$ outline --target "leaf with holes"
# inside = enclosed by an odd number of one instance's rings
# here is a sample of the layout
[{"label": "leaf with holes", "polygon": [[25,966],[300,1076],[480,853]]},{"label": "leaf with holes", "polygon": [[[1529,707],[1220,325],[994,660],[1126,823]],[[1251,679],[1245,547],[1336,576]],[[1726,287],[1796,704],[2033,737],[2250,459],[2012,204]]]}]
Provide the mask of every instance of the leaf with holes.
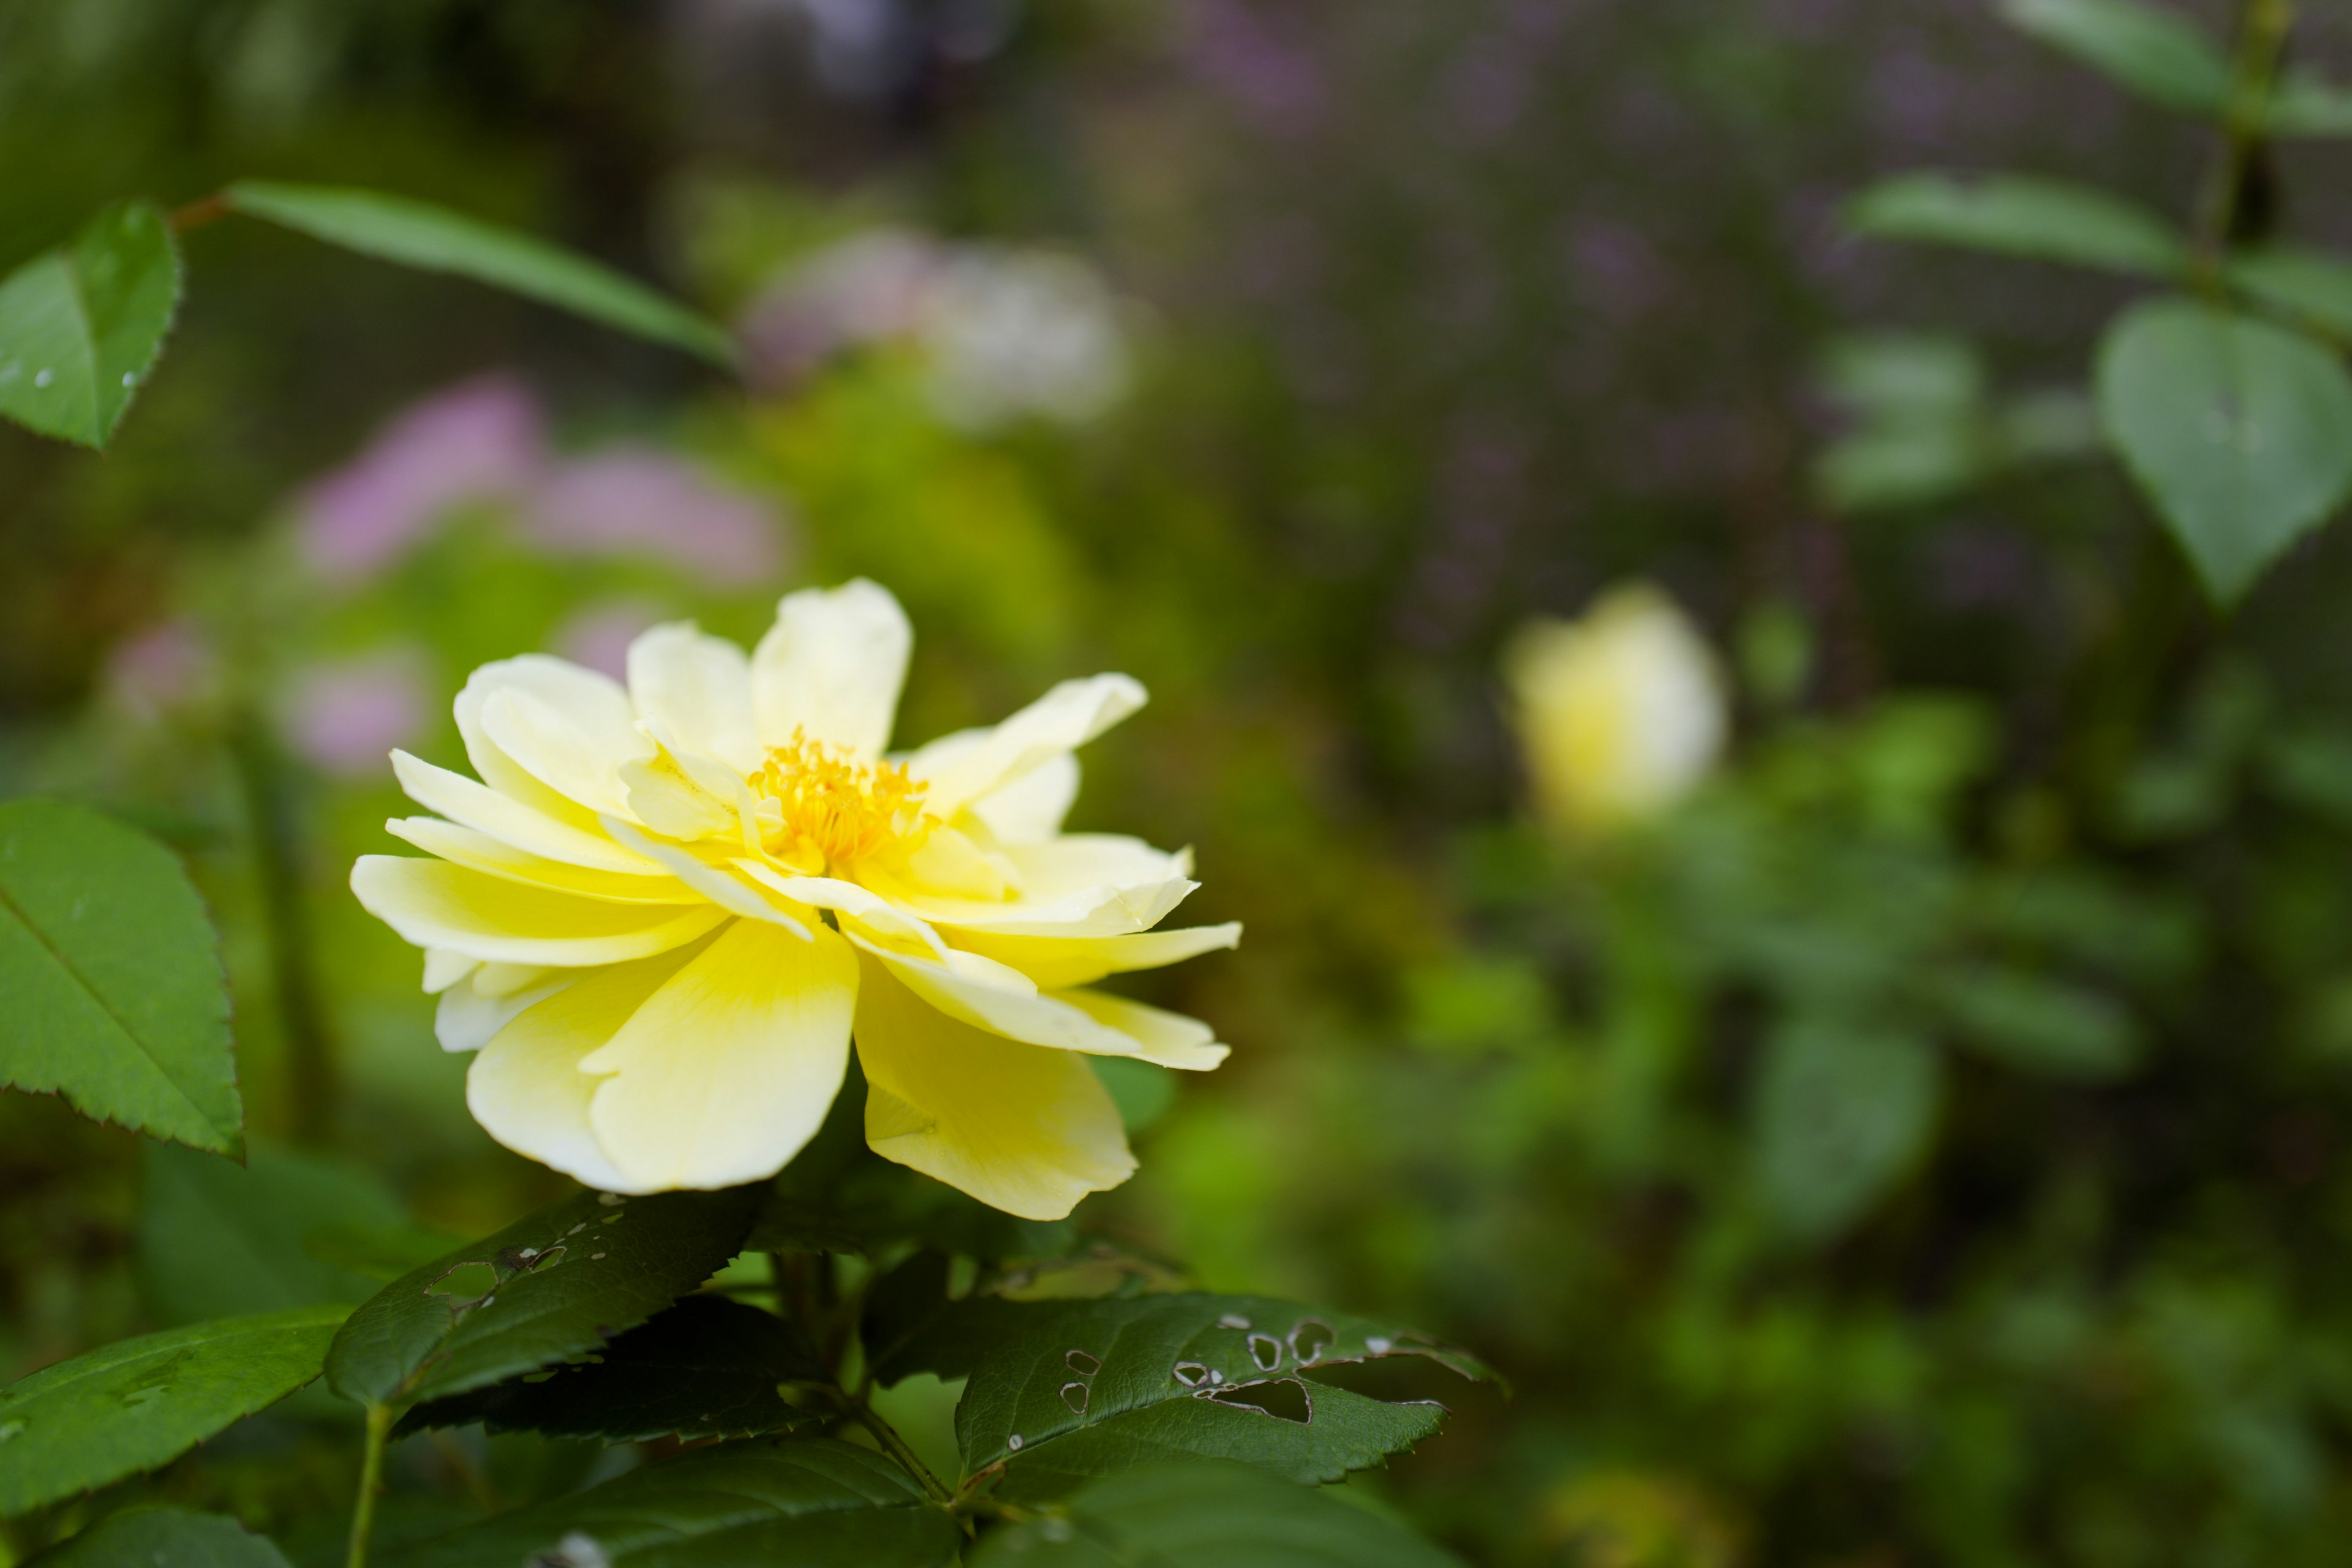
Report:
[{"label": "leaf with holes", "polygon": [[585,1491],[522,1509],[384,1555],[384,1568],[512,1568],[520,1563],[601,1564],[605,1568],[678,1568],[685,1564],[793,1564],[796,1568],[946,1568],[956,1562],[963,1536],[950,1514],[929,1504],[914,1481],[893,1463],[868,1450],[823,1437],[730,1443],[639,1468]]},{"label": "leaf with holes", "polygon": [[0,805],[0,1083],[35,1092],[57,1092],[87,1116],[217,1153],[242,1154],[242,1111],[231,1046],[228,996],[215,937],[196,891],[177,859],[146,836],[89,806],[28,799]]},{"label": "leaf with holes", "polygon": [[966,1479],[998,1473],[997,1490],[1007,1499],[1050,1498],[1094,1478],[1150,1461],[1192,1457],[1242,1460],[1301,1482],[1328,1481],[1380,1462],[1435,1433],[1446,1412],[1433,1402],[1391,1403],[1318,1380],[1309,1374],[1350,1363],[1418,1355],[1473,1379],[1493,1375],[1476,1358],[1391,1323],[1261,1298],[1188,1293],[1114,1299],[1016,1302],[988,1299],[950,1305],[905,1337],[890,1363],[896,1376],[919,1371],[970,1378],[956,1419]]},{"label": "leaf with holes", "polygon": [[1932,1046],[1909,1033],[1858,1026],[1832,1018],[1797,1018],[1780,1026],[1768,1041],[1754,1105],[1753,1148],[1759,1194],[1776,1219],[1791,1234],[1808,1239],[1822,1239],[1851,1224],[1910,1166],[1927,1142],[1941,1097],[1941,1060]]},{"label": "leaf with holes", "polygon": [[360,189],[243,181],[228,186],[222,194],[230,209],[353,251],[413,268],[464,276],[574,313],[615,330],[684,350],[723,368],[732,368],[737,358],[732,342],[718,324],[611,268],[544,241],[423,202]]},{"label": "leaf with holes", "polygon": [[992,1532],[970,1560],[973,1568],[1114,1568],[1118,1564],[1149,1563],[1157,1568],[1234,1568],[1240,1564],[1280,1564],[1286,1568],[1459,1568],[1459,1560],[1383,1515],[1317,1493],[1240,1465],[1194,1461],[1138,1468],[1086,1486],[1054,1511]]},{"label": "leaf with holes", "polygon": [[1852,200],[1845,210],[1846,226],[1857,234],[1874,237],[1953,246],[2140,276],[2172,279],[2186,269],[2188,251],[2179,233],[2145,207],[2100,189],[2030,176],[2000,174],[1967,178],[1922,171],[1896,176],[1874,185]]},{"label": "leaf with holes", "polygon": [[268,1538],[249,1533],[234,1519],[173,1508],[141,1508],[115,1513],[50,1550],[28,1560],[24,1568],[288,1568],[288,1560]]},{"label": "leaf with holes", "polygon": [[2234,604],[2300,536],[2322,523],[2352,489],[2352,381],[2336,357],[2297,333],[2185,299],[2163,299],[2138,305],[2111,323],[2100,345],[2095,380],[2101,415],[2109,439],[2195,567],[2211,599]]},{"label": "leaf with holes", "polygon": [[14,1515],[163,1465],[239,1419],[274,1403],[316,1379],[343,1307],[326,1306],[215,1321],[120,1342],[42,1370],[0,1392],[0,1516]]},{"label": "leaf with holes", "polygon": [[179,303],[182,282],[181,262],[163,215],[147,202],[133,202],[109,207],[91,219],[68,244],[28,261],[0,282],[0,413],[42,434],[93,447],[103,447],[158,354]]},{"label": "leaf with holes", "polygon": [[759,1436],[815,1424],[831,1415],[827,1406],[786,1400],[780,1384],[831,1384],[833,1380],[798,1329],[771,1312],[718,1296],[693,1296],[614,1339],[591,1362],[555,1368],[417,1406],[404,1418],[395,1433],[481,1423],[490,1434],[528,1430],[551,1436],[643,1442],[667,1436],[688,1441]]},{"label": "leaf with holes", "polygon": [[2181,113],[2218,117],[2227,104],[2231,84],[2231,63],[2198,26],[2175,12],[2124,0],[2005,0],[2002,17],[2012,26],[2089,66],[2151,102]]},{"label": "leaf with holes", "polygon": [[460,1394],[592,1352],[697,1288],[737,1254],[764,1189],[749,1185],[719,1192],[679,1192],[634,1198],[584,1192],[411,1272],[383,1289],[352,1314],[327,1357],[328,1382],[335,1392],[362,1404],[405,1404]]},{"label": "leaf with holes", "polygon": [[318,1259],[308,1247],[312,1236],[341,1227],[399,1226],[405,1213],[379,1180],[364,1171],[323,1158],[266,1145],[253,1147],[246,1168],[187,1151],[152,1143],[146,1151],[134,1255],[143,1299],[156,1321],[175,1323],[334,1301],[356,1305],[376,1289],[367,1277]]}]

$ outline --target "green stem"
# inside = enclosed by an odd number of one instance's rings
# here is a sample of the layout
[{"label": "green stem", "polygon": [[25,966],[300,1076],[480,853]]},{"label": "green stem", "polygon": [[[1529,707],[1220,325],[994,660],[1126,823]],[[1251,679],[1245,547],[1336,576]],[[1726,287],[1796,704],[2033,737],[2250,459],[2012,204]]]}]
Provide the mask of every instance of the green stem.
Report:
[{"label": "green stem", "polygon": [[854,1398],[845,1392],[837,1389],[831,1391],[838,1407],[864,1426],[887,1455],[916,1477],[933,1501],[943,1507],[952,1507],[958,1500],[889,1424],[863,1401]]},{"label": "green stem", "polygon": [[358,1496],[355,1503],[345,1568],[365,1568],[378,1494],[381,1489],[383,1457],[394,1412],[389,1405],[372,1404],[367,1407],[365,1438]]},{"label": "green stem", "polygon": [[2231,87],[2221,125],[2221,138],[2200,207],[2195,267],[2200,287],[2217,297],[2222,290],[2222,262],[2226,248],[2232,240],[2249,175],[2263,149],[2271,96],[2286,37],[2294,23],[2294,0],[2243,0],[2235,51]]}]

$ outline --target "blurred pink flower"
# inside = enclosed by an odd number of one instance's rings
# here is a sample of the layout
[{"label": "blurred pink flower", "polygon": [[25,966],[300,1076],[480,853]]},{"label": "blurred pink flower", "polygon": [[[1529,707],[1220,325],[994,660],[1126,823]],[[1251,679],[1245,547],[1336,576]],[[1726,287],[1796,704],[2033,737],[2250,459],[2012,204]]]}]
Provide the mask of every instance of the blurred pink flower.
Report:
[{"label": "blurred pink flower", "polygon": [[347,659],[313,666],[298,677],[284,710],[285,734],[297,753],[324,773],[341,777],[381,773],[389,751],[415,742],[427,721],[431,702],[421,654],[412,647],[394,647]]},{"label": "blurred pink flower", "polygon": [[717,489],[688,465],[646,448],[621,448],[562,464],[550,475],[531,497],[525,525],[528,540],[549,553],[592,556],[640,555],[667,561],[720,590],[751,586],[779,574],[784,563],[782,526],[772,510],[753,499]]},{"label": "blurred pink flower", "polygon": [[550,647],[562,658],[619,679],[625,679],[627,647],[640,634],[667,617],[658,607],[642,599],[619,597],[583,606],[561,625],[550,637]]},{"label": "blurred pink flower", "polygon": [[117,645],[108,660],[102,686],[110,698],[135,717],[151,721],[197,703],[210,693],[218,667],[214,649],[195,624],[183,617],[159,624]]},{"label": "blurred pink flower", "polygon": [[530,391],[510,377],[494,374],[468,381],[415,404],[394,419],[356,459],[310,488],[303,501],[299,541],[304,558],[320,576],[336,583],[355,583],[382,570],[432,531],[452,507],[463,501],[520,495],[532,485],[546,465],[543,415]]},{"label": "blurred pink flower", "polygon": [[932,283],[947,258],[941,246],[910,230],[883,227],[831,245],[793,269],[758,296],[745,312],[740,328],[756,381],[771,388],[788,387],[833,354],[849,346],[908,335],[917,329]]}]

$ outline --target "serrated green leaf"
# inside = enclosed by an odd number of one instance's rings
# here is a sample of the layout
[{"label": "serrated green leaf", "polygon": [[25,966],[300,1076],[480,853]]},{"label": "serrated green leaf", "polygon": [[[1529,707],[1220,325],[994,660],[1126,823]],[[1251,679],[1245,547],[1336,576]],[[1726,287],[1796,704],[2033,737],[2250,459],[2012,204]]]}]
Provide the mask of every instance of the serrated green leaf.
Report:
[{"label": "serrated green leaf", "polygon": [[627,1198],[583,1192],[403,1276],[357,1309],[337,1336],[327,1363],[329,1386],[362,1404],[404,1404],[457,1394],[590,1352],[701,1285],[737,1253],[765,1188],[755,1185],[712,1193],[683,1192]]},{"label": "serrated green leaf", "polygon": [[954,1563],[964,1538],[950,1516],[928,1503],[910,1478],[878,1454],[822,1437],[736,1443],[697,1451],[636,1470],[578,1494],[518,1510],[384,1555],[384,1568],[514,1568],[520,1563],[597,1562],[610,1568],[942,1568]]},{"label": "serrated green leaf", "polygon": [[2352,489],[2352,381],[2335,355],[2292,331],[2185,299],[2164,299],[2137,305],[2110,325],[2101,343],[2095,374],[2100,411],[2108,437],[2219,604],[2234,603],[2301,535],[2322,523]]},{"label": "serrated green leaf", "polygon": [[999,1471],[998,1494],[1013,1500],[1055,1496],[1087,1479],[1145,1462],[1193,1457],[1253,1463],[1297,1482],[1328,1481],[1376,1464],[1434,1434],[1446,1412],[1433,1402],[1390,1403],[1309,1377],[1336,1366],[1402,1356],[1423,1356],[1471,1378],[1492,1375],[1477,1359],[1391,1323],[1261,1298],[1189,1293],[1085,1300],[1016,1302],[991,1300],[952,1305],[899,1344],[890,1361],[895,1376],[923,1370],[946,1377],[970,1373],[956,1425],[967,1479]]},{"label": "serrated green leaf", "polygon": [[36,1092],[58,1092],[85,1115],[196,1148],[234,1155],[242,1153],[242,1112],[231,1047],[228,996],[215,935],[198,895],[176,858],[144,835],[89,807],[31,799],[0,805],[0,1084]]},{"label": "serrated green leaf", "polygon": [[609,268],[533,237],[416,200],[359,189],[242,180],[222,193],[231,209],[369,256],[417,268],[465,276],[581,315],[622,331],[684,350],[723,368],[734,368],[737,354],[731,338],[715,322]]},{"label": "serrated green leaf", "polygon": [[249,1533],[234,1519],[172,1508],[141,1508],[113,1514],[57,1546],[27,1561],[24,1568],[288,1568],[288,1560],[268,1538]]},{"label": "serrated green leaf", "polygon": [[1154,1568],[1458,1568],[1459,1560],[1382,1516],[1265,1475],[1245,1466],[1196,1461],[1139,1468],[1097,1482],[1073,1494],[1061,1509],[989,1533],[970,1560],[973,1568],[1122,1568],[1148,1563]]},{"label": "serrated green leaf", "polygon": [[822,1422],[832,1415],[826,1405],[787,1402],[778,1390],[782,1384],[831,1384],[832,1379],[800,1331],[769,1311],[716,1296],[696,1296],[679,1302],[612,1341],[593,1363],[566,1366],[416,1406],[394,1433],[482,1423],[490,1433],[531,1430],[551,1436],[643,1442],[671,1436],[685,1440],[756,1436]]},{"label": "serrated green leaf", "polygon": [[1927,1143],[1941,1097],[1941,1060],[1931,1045],[1907,1032],[1863,1026],[1828,1018],[1795,1018],[1777,1027],[1767,1045],[1754,1101],[1753,1149],[1759,1195],[1769,1213],[1784,1230],[1802,1239],[1822,1240],[1851,1225],[1910,1167]]},{"label": "serrated green leaf", "polygon": [[1881,238],[1948,245],[2140,276],[2172,279],[2185,271],[2189,253],[2179,234],[2158,216],[2135,203],[2097,188],[2026,175],[1991,174],[1970,179],[1930,171],[1898,175],[1869,188],[1850,202],[1844,213],[1848,227],[1857,234]]},{"label": "serrated green leaf", "polygon": [[192,1446],[307,1384],[319,1375],[331,1337],[346,1309],[324,1306],[205,1323],[116,1342],[35,1373],[0,1392],[0,1517],[16,1514],[167,1463]]},{"label": "serrated green leaf", "polygon": [[0,282],[0,413],[42,434],[96,448],[103,447],[154,362],[177,308],[181,288],[181,262],[168,226],[160,211],[144,201],[110,206],[89,221],[68,244],[30,260]]},{"label": "serrated green leaf", "polygon": [[2282,246],[2233,255],[2225,268],[2231,284],[2260,302],[2328,332],[2352,336],[2352,264],[2319,252]]},{"label": "serrated green leaf", "polygon": [[313,1235],[336,1226],[396,1226],[404,1219],[400,1203],[369,1173],[326,1159],[266,1145],[255,1145],[245,1168],[186,1150],[148,1145],[136,1239],[136,1258],[142,1294],[157,1321],[179,1323],[328,1302],[358,1303],[376,1288],[366,1277],[319,1260],[307,1248]]},{"label": "serrated green leaf", "polygon": [[2232,87],[2230,61],[2195,24],[2173,12],[2125,0],[2004,0],[2002,16],[2011,25],[2086,64],[2153,103],[2184,113],[2218,116],[2226,105]]},{"label": "serrated green leaf", "polygon": [[2129,1071],[2137,1059],[2138,1037],[2128,1015],[2109,998],[2081,986],[2000,966],[1978,966],[1950,975],[1941,989],[1944,1006],[1964,1042],[2010,1065],[2053,1077],[2081,1079],[2110,1079]]}]

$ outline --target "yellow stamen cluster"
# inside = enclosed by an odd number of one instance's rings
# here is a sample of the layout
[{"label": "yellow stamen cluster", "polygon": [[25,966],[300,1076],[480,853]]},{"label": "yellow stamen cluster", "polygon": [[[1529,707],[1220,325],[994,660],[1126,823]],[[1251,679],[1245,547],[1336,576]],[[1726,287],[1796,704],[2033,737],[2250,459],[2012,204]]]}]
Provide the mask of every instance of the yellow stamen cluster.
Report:
[{"label": "yellow stamen cluster", "polygon": [[750,778],[752,790],[781,806],[782,821],[776,848],[789,857],[800,849],[814,850],[830,866],[852,861],[894,845],[912,847],[928,835],[930,820],[920,808],[928,784],[911,780],[903,763],[852,762],[835,748],[796,731],[790,743],[770,749],[762,767]]}]

